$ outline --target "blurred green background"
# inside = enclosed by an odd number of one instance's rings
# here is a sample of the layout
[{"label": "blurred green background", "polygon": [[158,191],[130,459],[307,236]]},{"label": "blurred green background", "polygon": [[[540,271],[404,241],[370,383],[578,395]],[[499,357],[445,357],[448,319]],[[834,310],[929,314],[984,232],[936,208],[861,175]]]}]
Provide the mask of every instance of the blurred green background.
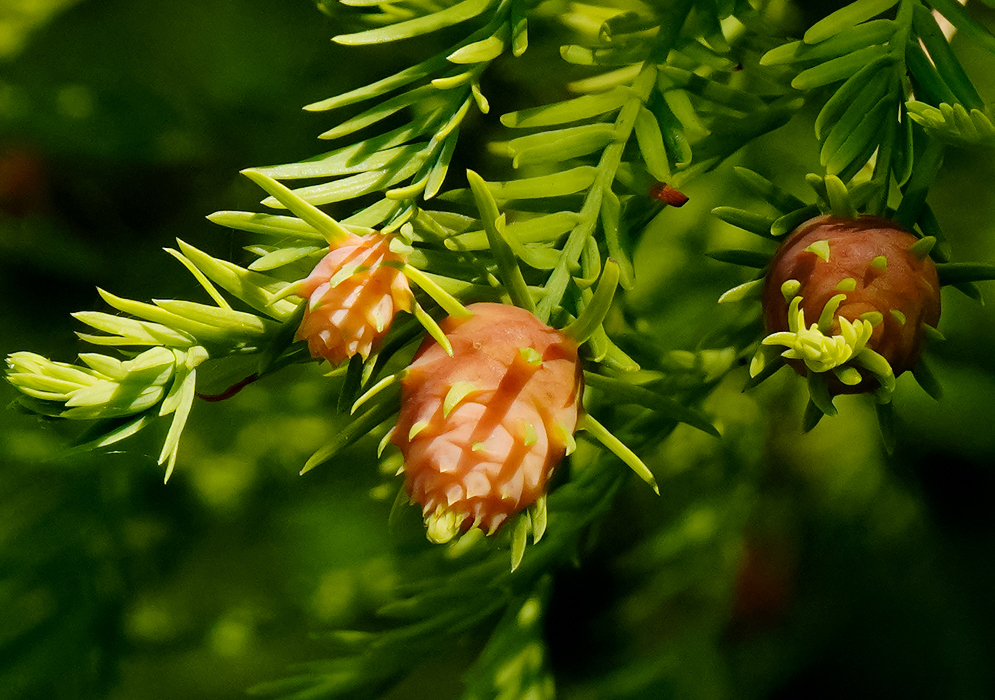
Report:
[{"label": "blurred green background", "polygon": [[[896,397],[900,445],[892,458],[883,454],[870,404],[842,398],[842,415],[800,435],[801,381],[784,373],[747,395],[735,371],[707,403],[726,437],[720,442],[684,427],[646,459],[662,485],[661,499],[633,479],[580,564],[557,577],[547,622],[549,651],[561,698],[986,698],[995,696],[995,508],[995,313],[948,289],[940,328],[949,340],[930,349],[929,358],[947,393],[937,404],[906,377]],[[197,404],[183,440],[177,472],[166,487],[155,462],[162,433],[151,429],[110,454],[58,457],[76,431],[7,409],[0,414],[0,698],[222,699],[243,697],[246,689],[327,652],[308,633],[363,624],[391,595],[397,577],[395,542],[372,445],[359,444],[336,466],[297,476],[301,464],[336,428],[334,387],[313,367],[286,370],[219,404]],[[328,41],[335,27],[309,0],[176,0],[165,4],[114,0],[6,0],[0,20],[0,351],[30,350],[68,362],[84,347],[74,340],[71,311],[101,308],[95,286],[132,298],[193,296],[197,283],[160,251],[178,236],[217,255],[238,257],[237,242],[203,217],[218,209],[255,209],[260,195],[236,173],[244,167],[294,161],[316,154],[326,117],[301,112],[301,106],[359,84],[390,52],[360,62]],[[708,332],[742,312],[714,306],[720,292],[744,280],[743,271],[706,259],[704,251],[733,244],[760,246],[707,214],[712,206],[743,201],[726,166],[689,187],[690,204],[659,217],[640,242],[639,285],[625,300],[627,313],[660,351],[693,349]],[[995,161],[989,152],[951,151],[930,200],[959,260],[995,261]],[[808,110],[737,158],[805,198],[803,175],[818,166]],[[459,697],[460,678],[485,639],[472,636],[426,660],[391,697]],[[984,96],[993,96],[991,60],[960,48]],[[9,405],[16,393],[4,383],[0,400]],[[403,536],[420,535],[413,517]]]}]

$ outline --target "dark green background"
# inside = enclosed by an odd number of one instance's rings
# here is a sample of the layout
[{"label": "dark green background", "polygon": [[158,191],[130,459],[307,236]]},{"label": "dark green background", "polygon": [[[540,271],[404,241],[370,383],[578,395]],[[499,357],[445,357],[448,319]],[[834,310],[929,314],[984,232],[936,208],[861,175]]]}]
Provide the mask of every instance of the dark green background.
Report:
[{"label": "dark green background", "polygon": [[[949,340],[928,353],[947,395],[937,404],[906,377],[895,399],[901,437],[894,457],[883,455],[869,404],[841,399],[842,415],[801,436],[801,381],[784,373],[755,392],[740,393],[744,375],[735,372],[707,404],[727,437],[722,443],[685,428],[646,459],[662,485],[661,499],[633,479],[580,568],[563,572],[555,584],[548,622],[551,658],[562,698],[992,697],[995,572],[995,315],[948,289],[940,328]],[[270,377],[224,403],[196,405],[181,447],[177,472],[167,486],[155,461],[163,431],[150,430],[115,453],[59,458],[75,426],[48,424],[10,409],[0,413],[0,698],[227,699],[325,652],[308,632],[358,624],[390,596],[396,570],[372,445],[360,444],[335,465],[298,477],[299,466],[336,428],[334,386],[313,366]],[[244,167],[294,161],[322,151],[314,136],[330,126],[330,116],[303,113],[299,107],[361,83],[394,59],[387,49],[353,53],[331,45],[334,23],[304,0],[244,0],[149,3],[88,0],[39,21],[20,49],[0,58],[0,351],[30,350],[67,362],[85,348],[74,340],[71,311],[102,308],[94,287],[138,299],[196,294],[196,284],[160,249],[179,237],[222,257],[240,255],[230,234],[203,219],[217,209],[255,209],[260,194],[236,173]],[[704,250],[749,241],[708,215],[711,206],[742,201],[725,167],[691,185],[689,206],[665,213],[645,235],[637,262],[640,283],[624,302],[659,351],[693,348],[704,334],[740,312],[714,306],[719,293],[743,280],[743,272],[706,259]],[[995,160],[990,151],[951,150],[930,200],[960,260],[995,261]],[[738,158],[806,198],[802,177],[818,168],[808,109],[787,127]],[[394,697],[454,697],[483,639],[472,637],[424,662]],[[992,56],[975,56],[969,47],[961,51],[984,96],[993,96]],[[0,27],[11,27],[22,3],[0,13]],[[16,392],[2,384],[0,400],[8,405]]]}]

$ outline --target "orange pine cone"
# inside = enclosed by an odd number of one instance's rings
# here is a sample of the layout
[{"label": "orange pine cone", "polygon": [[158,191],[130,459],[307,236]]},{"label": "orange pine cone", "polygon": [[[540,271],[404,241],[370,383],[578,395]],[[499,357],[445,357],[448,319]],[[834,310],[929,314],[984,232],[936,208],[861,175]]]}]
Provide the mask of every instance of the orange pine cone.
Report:
[{"label": "orange pine cone", "polygon": [[[851,323],[863,318],[875,317],[875,325],[866,346],[886,359],[896,377],[917,365],[925,340],[924,325],[937,326],[941,310],[940,287],[936,265],[926,254],[913,249],[919,239],[893,222],[876,216],[863,215],[855,219],[827,216],[819,216],[804,223],[791,233],[773,258],[763,291],[764,324],[767,332],[788,331],[790,297],[798,295],[806,324],[815,323],[833,299],[837,298],[830,334],[840,334],[841,318]],[[832,384],[833,393],[852,393],[874,390],[878,381],[872,378],[851,386]],[[798,372],[805,374],[805,365],[794,359],[791,363]],[[785,282],[796,286],[790,294],[785,294]]]},{"label": "orange pine cone", "polygon": [[581,395],[581,374],[576,342],[519,307],[493,303],[478,303],[467,307],[474,314],[466,318],[448,318],[440,325],[453,345],[452,358],[433,339],[426,339],[402,379],[402,407],[392,441],[404,454],[407,490],[411,498],[422,506],[430,540],[442,543],[475,526],[491,534],[505,521],[543,496],[549,477],[566,452],[576,428]]},{"label": "orange pine cone", "polygon": [[398,268],[384,263],[404,263],[403,258],[389,249],[390,237],[377,233],[362,236],[351,235],[334,246],[306,278],[298,283],[298,293],[309,299],[305,314],[296,336],[296,340],[307,340],[311,355],[336,365],[358,354],[365,360],[387,332],[397,310],[411,311],[412,295],[406,277]]}]

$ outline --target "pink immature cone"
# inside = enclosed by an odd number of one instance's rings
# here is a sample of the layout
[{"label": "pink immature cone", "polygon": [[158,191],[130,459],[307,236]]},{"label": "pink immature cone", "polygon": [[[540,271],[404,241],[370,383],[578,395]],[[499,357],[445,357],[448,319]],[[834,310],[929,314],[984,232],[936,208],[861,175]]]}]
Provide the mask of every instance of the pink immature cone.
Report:
[{"label": "pink immature cone", "polygon": [[[782,285],[790,279],[798,282],[796,293],[802,297],[801,305],[807,324],[816,323],[830,299],[838,295],[846,296],[835,311],[831,334],[840,333],[840,317],[852,322],[866,314],[878,314],[881,319],[866,345],[887,360],[896,376],[915,367],[925,343],[925,325],[937,326],[941,311],[940,285],[935,264],[924,254],[917,254],[913,246],[920,240],[893,222],[876,216],[863,215],[853,219],[821,215],[804,223],[788,236],[772,260],[763,291],[764,324],[768,332],[788,330],[789,300],[782,291]],[[872,380],[853,386],[831,385],[832,393],[853,393],[874,390],[878,381]],[[805,375],[805,366],[792,360],[795,370]]]},{"label": "pink immature cone", "polygon": [[365,360],[386,334],[397,310],[411,311],[412,296],[407,279],[399,268],[385,263],[404,264],[403,258],[389,249],[390,237],[377,233],[362,236],[352,235],[334,246],[317,265],[308,277],[298,283],[298,294],[308,299],[308,305],[296,336],[296,340],[307,340],[311,355],[337,365],[357,354]]},{"label": "pink immature cone", "polygon": [[392,442],[399,447],[405,458],[406,488],[411,498],[422,506],[430,540],[444,542],[476,525],[491,534],[504,522],[545,494],[548,479],[567,451],[578,420],[582,376],[575,341],[519,307],[493,303],[479,303],[468,306],[473,315],[466,318],[447,318],[440,325],[454,348],[452,358],[432,339],[425,340],[402,379],[402,406]]}]

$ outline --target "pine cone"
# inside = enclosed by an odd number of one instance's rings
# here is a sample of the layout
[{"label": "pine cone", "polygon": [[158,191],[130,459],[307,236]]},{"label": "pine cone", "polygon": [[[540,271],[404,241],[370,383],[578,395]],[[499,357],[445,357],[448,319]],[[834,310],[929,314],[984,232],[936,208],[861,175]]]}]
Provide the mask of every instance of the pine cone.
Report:
[{"label": "pine cone", "polygon": [[402,379],[402,407],[392,439],[405,456],[406,488],[411,498],[422,506],[430,540],[442,543],[475,526],[491,534],[505,521],[543,496],[549,477],[566,452],[576,427],[581,395],[581,375],[576,342],[519,307],[492,303],[477,303],[468,307],[473,315],[467,318],[448,318],[440,325],[453,345],[452,358],[433,339],[426,339]]},{"label": "pine cone", "polygon": [[[831,383],[832,393],[852,393],[876,390],[882,375],[870,369],[868,358],[875,354],[887,361],[895,377],[916,365],[924,344],[924,325],[936,326],[940,315],[940,286],[935,265],[914,235],[879,217],[861,216],[855,220],[823,215],[801,225],[786,240],[773,259],[763,289],[764,323],[770,335],[764,342],[769,345],[789,345],[788,359],[798,372],[834,370],[841,381]],[[859,360],[847,375],[841,369],[851,357]],[[819,352],[816,346],[821,342],[833,352]]]},{"label": "pine cone", "polygon": [[385,263],[403,264],[403,258],[389,249],[390,237],[376,232],[363,236],[353,235],[337,244],[318,264],[307,278],[298,283],[299,294],[308,298],[308,306],[296,336],[296,340],[307,340],[311,355],[336,365],[358,354],[365,360],[386,334],[397,310],[411,311],[412,295],[406,278],[399,268]]}]

